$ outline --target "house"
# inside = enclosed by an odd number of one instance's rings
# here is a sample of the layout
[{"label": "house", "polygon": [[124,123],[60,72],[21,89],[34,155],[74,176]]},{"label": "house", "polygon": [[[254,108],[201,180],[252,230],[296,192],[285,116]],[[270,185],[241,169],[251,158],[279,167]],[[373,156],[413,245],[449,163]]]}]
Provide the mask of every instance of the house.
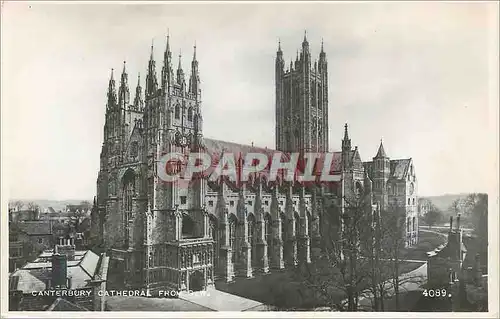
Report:
[{"label": "house", "polygon": [[44,221],[26,221],[24,222],[13,222],[9,223],[9,271],[13,271],[24,264],[38,254],[43,251],[54,246],[54,237],[52,233],[52,223]]},{"label": "house", "polygon": [[74,239],[62,238],[52,251],[45,251],[33,262],[28,263],[10,275],[9,280],[10,311],[72,311],[76,310],[103,311],[105,306],[105,297],[98,291],[105,291],[106,287],[109,258],[105,253],[99,255],[89,250],[85,251],[75,250]]}]

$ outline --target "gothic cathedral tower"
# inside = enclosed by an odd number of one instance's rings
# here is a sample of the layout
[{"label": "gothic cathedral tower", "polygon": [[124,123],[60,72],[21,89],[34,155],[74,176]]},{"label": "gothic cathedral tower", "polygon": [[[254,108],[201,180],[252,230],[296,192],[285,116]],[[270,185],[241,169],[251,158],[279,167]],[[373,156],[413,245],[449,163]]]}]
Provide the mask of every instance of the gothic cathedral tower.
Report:
[{"label": "gothic cathedral tower", "polygon": [[275,67],[276,85],[276,150],[291,152],[328,152],[328,79],[326,55],[322,46],[318,61],[313,64],[306,35],[304,35],[300,57],[298,51],[295,63],[291,61],[289,67],[285,72],[285,64],[280,43],[278,48]]}]

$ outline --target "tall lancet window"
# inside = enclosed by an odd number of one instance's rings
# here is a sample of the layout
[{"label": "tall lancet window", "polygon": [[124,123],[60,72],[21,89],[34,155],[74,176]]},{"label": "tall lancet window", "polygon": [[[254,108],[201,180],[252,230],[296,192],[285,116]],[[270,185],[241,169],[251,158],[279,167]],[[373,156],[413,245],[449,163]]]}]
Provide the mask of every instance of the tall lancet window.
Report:
[{"label": "tall lancet window", "polygon": [[174,113],[175,119],[180,119],[180,106],[181,105],[177,104],[176,103]]},{"label": "tall lancet window", "polygon": [[189,107],[187,117],[188,115],[188,121],[192,121],[193,117],[193,112],[192,107]]},{"label": "tall lancet window", "polygon": [[130,227],[130,223],[132,219],[133,205],[133,199],[135,192],[135,174],[130,170],[123,176],[123,206],[124,212],[123,216],[124,220],[123,219],[124,225],[124,246],[128,248],[130,244],[129,241]]}]

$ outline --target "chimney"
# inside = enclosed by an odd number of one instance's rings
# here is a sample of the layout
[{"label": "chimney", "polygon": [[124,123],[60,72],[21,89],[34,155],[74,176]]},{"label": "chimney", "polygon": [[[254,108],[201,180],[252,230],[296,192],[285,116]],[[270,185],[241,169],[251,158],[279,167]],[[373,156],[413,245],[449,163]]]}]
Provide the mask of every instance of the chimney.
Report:
[{"label": "chimney", "polygon": [[458,232],[460,229],[460,214],[458,214],[457,219],[457,225],[456,228]]},{"label": "chimney", "polygon": [[452,229],[453,221],[453,216],[450,216],[450,222],[449,231],[452,232],[452,231],[453,227]]},{"label": "chimney", "polygon": [[67,257],[65,254],[61,254],[55,253],[52,257],[52,286],[55,287],[65,287],[67,284]]}]

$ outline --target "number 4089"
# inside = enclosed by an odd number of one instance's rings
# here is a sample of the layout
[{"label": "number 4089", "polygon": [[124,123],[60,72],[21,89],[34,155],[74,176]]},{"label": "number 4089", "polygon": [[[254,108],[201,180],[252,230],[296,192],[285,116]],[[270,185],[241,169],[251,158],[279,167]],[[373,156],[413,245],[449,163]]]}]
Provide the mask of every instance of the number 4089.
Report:
[{"label": "number 4089", "polygon": [[446,289],[424,289],[422,293],[423,296],[432,298],[437,297],[451,297],[451,294],[448,294]]}]

